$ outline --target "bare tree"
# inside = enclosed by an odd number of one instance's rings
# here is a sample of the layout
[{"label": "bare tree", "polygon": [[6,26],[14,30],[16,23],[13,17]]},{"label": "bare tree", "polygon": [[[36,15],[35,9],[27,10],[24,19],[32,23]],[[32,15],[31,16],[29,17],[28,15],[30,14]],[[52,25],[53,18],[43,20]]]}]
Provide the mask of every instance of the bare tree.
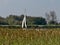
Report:
[{"label": "bare tree", "polygon": [[57,17],[55,11],[50,11],[50,13],[46,13],[45,16],[46,14],[46,18],[47,24],[56,24],[57,22]]},{"label": "bare tree", "polygon": [[48,13],[44,14],[46,15],[46,19],[48,25],[50,21],[50,17]]},{"label": "bare tree", "polygon": [[51,23],[56,24],[57,22],[57,17],[55,11],[50,11],[51,21]]}]

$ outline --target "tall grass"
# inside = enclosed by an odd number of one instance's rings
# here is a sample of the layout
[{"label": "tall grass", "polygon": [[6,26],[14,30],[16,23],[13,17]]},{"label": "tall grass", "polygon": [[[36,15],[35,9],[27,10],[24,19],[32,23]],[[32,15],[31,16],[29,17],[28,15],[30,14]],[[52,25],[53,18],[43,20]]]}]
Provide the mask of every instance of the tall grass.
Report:
[{"label": "tall grass", "polygon": [[52,29],[23,29],[25,30],[21,29],[17,29],[11,28],[13,29],[5,28],[0,28],[0,45],[60,45],[60,28]]}]

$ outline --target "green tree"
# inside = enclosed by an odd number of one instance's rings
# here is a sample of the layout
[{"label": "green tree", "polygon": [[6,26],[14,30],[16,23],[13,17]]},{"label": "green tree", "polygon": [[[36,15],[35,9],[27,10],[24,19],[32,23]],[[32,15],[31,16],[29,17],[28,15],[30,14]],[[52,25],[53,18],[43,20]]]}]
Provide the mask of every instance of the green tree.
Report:
[{"label": "green tree", "polygon": [[46,25],[47,23],[45,19],[46,18],[41,18],[43,17],[39,18],[35,18],[34,23],[36,25]]}]

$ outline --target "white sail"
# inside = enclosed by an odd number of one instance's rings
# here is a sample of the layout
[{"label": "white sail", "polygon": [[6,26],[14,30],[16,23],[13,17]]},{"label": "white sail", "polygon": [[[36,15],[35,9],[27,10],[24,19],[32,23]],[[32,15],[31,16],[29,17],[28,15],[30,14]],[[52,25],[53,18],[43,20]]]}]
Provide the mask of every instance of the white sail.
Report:
[{"label": "white sail", "polygon": [[22,22],[22,28],[25,28],[23,27],[27,28],[26,21],[26,17],[25,14]]}]

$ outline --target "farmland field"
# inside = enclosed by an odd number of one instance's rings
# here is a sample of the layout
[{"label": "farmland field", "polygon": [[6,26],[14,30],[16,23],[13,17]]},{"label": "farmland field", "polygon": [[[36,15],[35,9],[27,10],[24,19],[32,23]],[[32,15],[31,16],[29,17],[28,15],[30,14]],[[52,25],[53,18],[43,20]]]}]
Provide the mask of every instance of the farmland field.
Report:
[{"label": "farmland field", "polygon": [[12,28],[11,29],[9,28],[4,28],[0,27],[0,45],[60,45],[60,28],[56,28],[48,29],[27,29],[15,28],[16,29]]}]

